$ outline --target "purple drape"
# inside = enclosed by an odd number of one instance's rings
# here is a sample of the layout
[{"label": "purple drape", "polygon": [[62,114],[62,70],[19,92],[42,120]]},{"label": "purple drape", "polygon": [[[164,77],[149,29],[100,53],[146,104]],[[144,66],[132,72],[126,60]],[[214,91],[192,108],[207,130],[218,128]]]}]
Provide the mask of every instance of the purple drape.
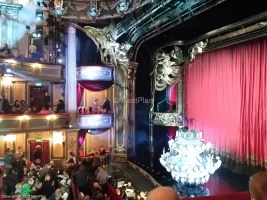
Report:
[{"label": "purple drape", "polygon": [[113,85],[113,81],[80,81],[79,84],[84,88],[91,91],[100,91],[105,90],[112,86]]},{"label": "purple drape", "polygon": [[77,108],[80,106],[82,99],[84,91],[84,88],[79,84],[77,84]]},{"label": "purple drape", "polygon": [[78,133],[78,148],[79,150],[82,146],[85,140],[86,136],[86,131],[82,130],[79,130]]}]

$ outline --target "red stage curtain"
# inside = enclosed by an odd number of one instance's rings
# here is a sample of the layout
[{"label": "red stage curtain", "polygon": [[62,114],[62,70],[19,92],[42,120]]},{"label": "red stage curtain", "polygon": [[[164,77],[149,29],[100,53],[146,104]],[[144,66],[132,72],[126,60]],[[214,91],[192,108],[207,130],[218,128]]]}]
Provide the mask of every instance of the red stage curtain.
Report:
[{"label": "red stage curtain", "polygon": [[[176,105],[177,97],[177,85],[172,85],[174,86],[168,86],[167,91],[167,95],[166,95],[168,99],[168,103],[170,104],[169,112],[170,110],[171,112],[175,109]],[[168,138],[170,139],[174,139],[176,135],[176,133],[177,127],[169,127]]]},{"label": "red stage curtain", "polygon": [[263,167],[264,161],[267,157],[267,150],[266,146],[267,142],[266,129],[267,83],[266,79],[267,75],[267,39],[250,43],[245,43],[240,45],[206,53],[200,55],[190,64],[186,68],[186,113],[189,127],[198,129],[203,131],[205,141],[213,143],[221,150],[228,154],[237,161],[244,162],[253,166],[257,165]]}]

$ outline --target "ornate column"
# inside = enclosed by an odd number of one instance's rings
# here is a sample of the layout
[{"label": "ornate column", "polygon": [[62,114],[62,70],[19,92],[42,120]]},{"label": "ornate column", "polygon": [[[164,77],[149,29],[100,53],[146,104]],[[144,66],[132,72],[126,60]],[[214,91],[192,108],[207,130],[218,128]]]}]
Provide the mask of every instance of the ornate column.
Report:
[{"label": "ornate column", "polygon": [[135,155],[135,139],[136,141],[135,134],[135,98],[136,100],[135,93],[135,88],[136,72],[138,64],[139,63],[131,62],[130,63],[128,70],[128,79],[129,97],[130,100],[129,105],[129,118],[128,116],[129,124],[128,145],[128,154]]},{"label": "ornate column", "polygon": [[[184,114],[185,114],[184,111],[184,68],[182,67],[180,68],[179,69],[179,80],[177,84],[177,106],[176,104],[177,109],[177,113],[184,119]],[[183,124],[184,126],[184,121],[183,119]]]},{"label": "ornate column", "polygon": [[127,148],[128,126],[128,106],[129,104],[128,99],[129,99],[128,95],[129,91],[128,86],[128,71],[129,63],[130,62],[121,60],[121,61],[117,60],[116,64],[115,73],[115,86],[114,90],[115,92],[114,97],[115,109],[114,116],[115,120],[114,125],[114,145],[115,145],[113,157],[114,161],[119,162],[125,162],[127,157]]},{"label": "ornate column", "polygon": [[77,123],[76,122],[76,112],[77,108],[76,89],[77,80],[76,71],[76,30],[73,26],[68,26],[67,31],[67,41],[66,68],[66,78],[65,93],[66,99],[65,97],[67,111],[70,115],[71,119],[71,124]]}]

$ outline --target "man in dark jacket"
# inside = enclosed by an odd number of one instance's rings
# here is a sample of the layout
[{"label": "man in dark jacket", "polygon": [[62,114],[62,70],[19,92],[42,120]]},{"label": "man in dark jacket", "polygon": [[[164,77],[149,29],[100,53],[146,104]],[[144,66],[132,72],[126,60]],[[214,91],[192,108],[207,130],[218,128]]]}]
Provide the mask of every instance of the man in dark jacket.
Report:
[{"label": "man in dark jacket", "polygon": [[106,114],[107,113],[111,110],[110,102],[107,98],[106,96],[104,103],[102,105],[102,109],[105,110]]},{"label": "man in dark jacket", "polygon": [[74,182],[79,189],[79,191],[83,193],[86,196],[91,196],[92,194],[91,190],[89,186],[90,182],[90,178],[91,176],[89,172],[88,172],[84,166],[81,166],[79,171],[74,174],[73,177]]},{"label": "man in dark jacket", "polygon": [[48,96],[48,92],[45,92],[45,94],[43,98],[43,107],[47,110],[49,110],[50,106],[50,103],[51,99],[49,95]]},{"label": "man in dark jacket", "polygon": [[0,96],[0,113],[4,114],[8,114],[10,111],[10,107],[9,102],[6,98],[5,100],[5,97],[2,93]]},{"label": "man in dark jacket", "polygon": [[9,148],[7,148],[6,151],[6,156],[4,158],[4,164],[6,169],[11,169],[12,167],[13,161],[14,163],[15,158],[14,154],[11,152]]}]

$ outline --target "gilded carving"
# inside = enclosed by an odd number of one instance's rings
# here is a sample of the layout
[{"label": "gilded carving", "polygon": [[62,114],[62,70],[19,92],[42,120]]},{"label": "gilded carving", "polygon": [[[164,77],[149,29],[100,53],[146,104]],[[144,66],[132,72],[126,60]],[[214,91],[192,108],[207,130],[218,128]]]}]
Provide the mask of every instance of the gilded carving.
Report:
[{"label": "gilded carving", "polygon": [[49,132],[30,132],[29,135],[28,139],[29,137],[29,139],[44,138],[49,138],[53,135]]}]

